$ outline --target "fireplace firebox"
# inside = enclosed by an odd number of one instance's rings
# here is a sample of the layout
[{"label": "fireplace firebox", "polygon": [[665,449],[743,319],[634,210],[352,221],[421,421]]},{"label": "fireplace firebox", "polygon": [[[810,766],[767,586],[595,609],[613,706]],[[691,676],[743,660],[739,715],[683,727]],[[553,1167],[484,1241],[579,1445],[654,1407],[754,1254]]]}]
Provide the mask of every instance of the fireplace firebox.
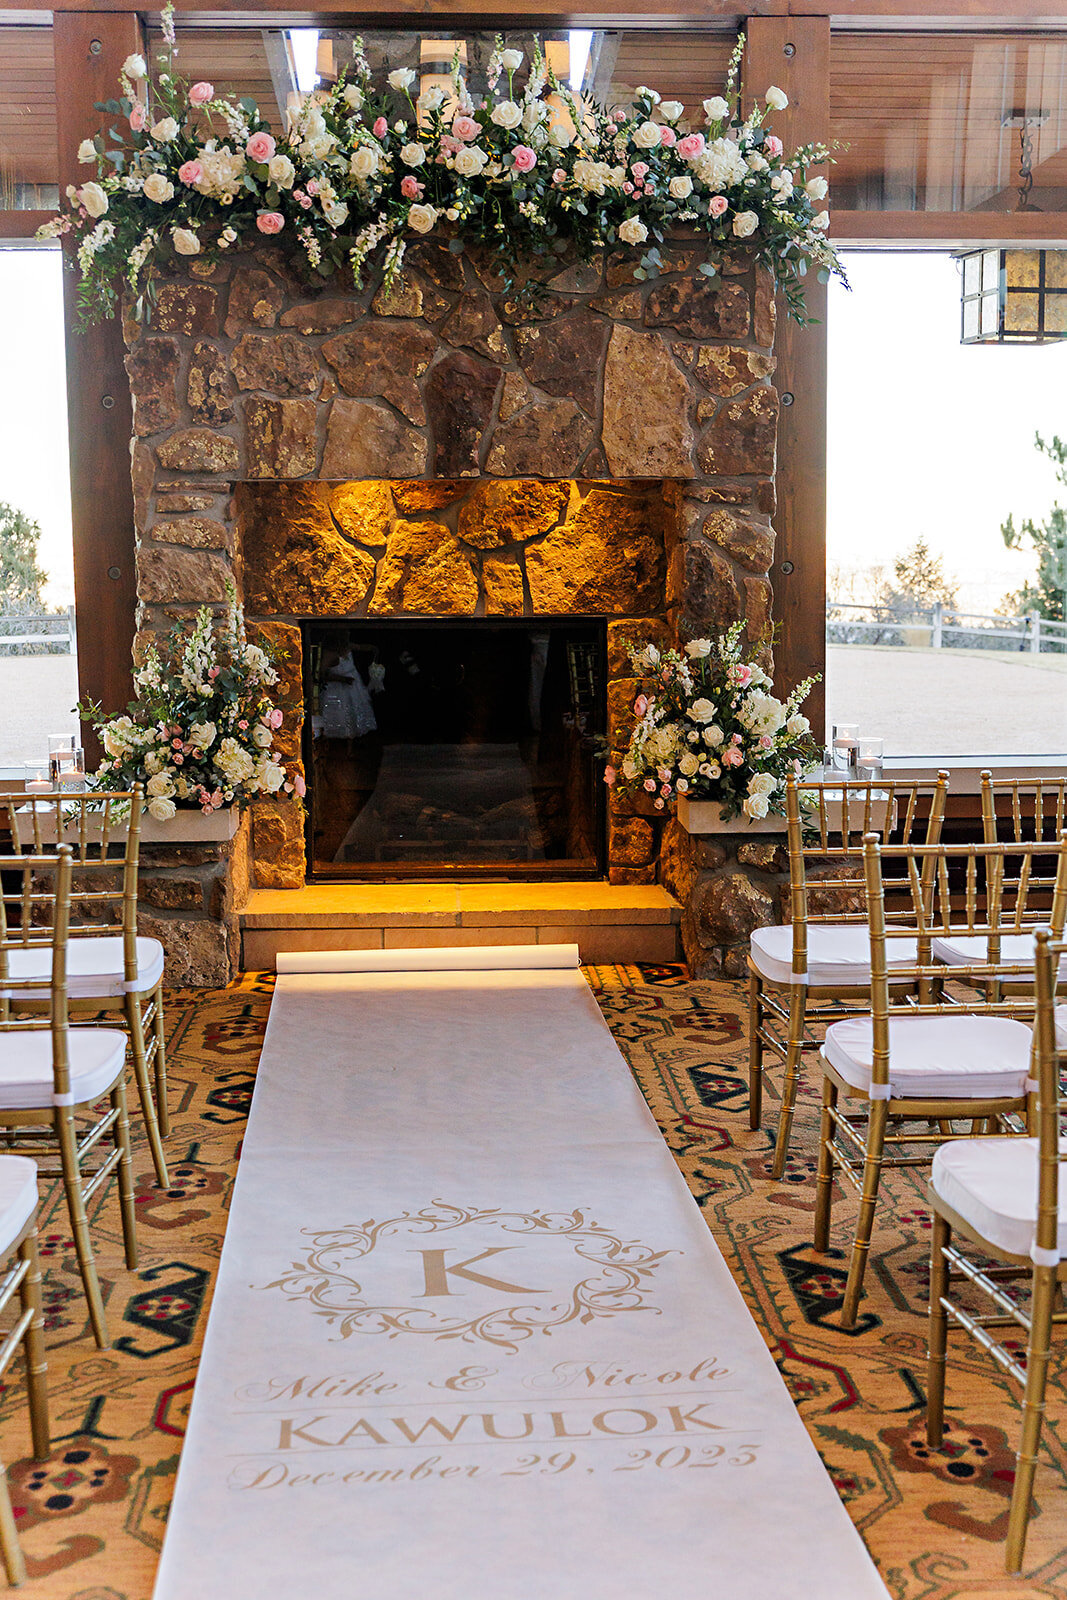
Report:
[{"label": "fireplace firebox", "polygon": [[308,876],[317,881],[421,877],[594,878],[604,874],[605,804],[598,752],[606,727],[606,627],[601,620],[537,618],[465,621],[308,621],[303,624],[305,708],[304,753],[308,784]]}]

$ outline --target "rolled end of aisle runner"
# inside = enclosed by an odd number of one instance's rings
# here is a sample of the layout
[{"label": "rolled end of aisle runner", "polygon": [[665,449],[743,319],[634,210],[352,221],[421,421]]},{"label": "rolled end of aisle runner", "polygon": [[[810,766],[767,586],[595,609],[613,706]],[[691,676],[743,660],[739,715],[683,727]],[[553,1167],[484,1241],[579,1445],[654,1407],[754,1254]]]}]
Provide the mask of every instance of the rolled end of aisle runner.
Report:
[{"label": "rolled end of aisle runner", "polygon": [[340,973],[575,969],[581,964],[577,944],[450,947],[385,950],[353,950],[278,952],[277,975]]}]

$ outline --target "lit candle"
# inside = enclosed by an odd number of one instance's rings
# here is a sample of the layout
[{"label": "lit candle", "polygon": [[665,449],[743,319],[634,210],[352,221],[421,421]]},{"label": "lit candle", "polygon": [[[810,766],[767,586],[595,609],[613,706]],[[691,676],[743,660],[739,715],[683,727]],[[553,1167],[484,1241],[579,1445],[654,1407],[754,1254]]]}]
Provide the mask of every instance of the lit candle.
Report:
[{"label": "lit candle", "polygon": [[26,793],[43,794],[51,793],[51,784],[42,775],[38,774],[35,778],[26,781],[24,788]]}]

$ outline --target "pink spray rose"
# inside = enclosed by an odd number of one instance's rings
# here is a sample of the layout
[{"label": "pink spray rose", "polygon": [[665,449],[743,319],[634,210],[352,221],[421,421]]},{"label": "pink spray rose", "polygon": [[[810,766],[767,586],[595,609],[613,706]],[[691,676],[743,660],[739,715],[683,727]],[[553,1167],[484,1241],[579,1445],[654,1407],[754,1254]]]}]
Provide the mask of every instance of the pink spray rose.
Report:
[{"label": "pink spray rose", "polygon": [[189,91],[189,98],[191,105],[200,106],[209,103],[214,97],[214,86],[210,83],[203,80],[192,85]]},{"label": "pink spray rose", "polygon": [[665,801],[661,798],[655,798],[654,805],[655,809],[662,810],[665,808]]},{"label": "pink spray rose", "polygon": [[132,105],[129,117],[129,124],[132,131],[137,132],[143,131],[147,123],[147,111],[144,105],[137,101]]},{"label": "pink spray rose", "polygon": [[631,164],[631,172],[635,180],[642,180],[650,170],[648,164],[642,161],[638,161]]},{"label": "pink spray rose", "polygon": [[553,173],[553,182],[560,185],[566,181],[566,174],[565,170],[561,168],[556,168]]},{"label": "pink spray rose", "polygon": [[656,788],[656,780],[650,777],[644,780],[643,787],[648,793],[654,793]]},{"label": "pink spray rose", "polygon": [[277,212],[265,211],[257,214],[257,227],[260,232],[267,235],[276,235],[283,229],[285,220],[283,215]]},{"label": "pink spray rose", "polygon": [[632,194],[634,191],[634,184],[628,181],[623,184],[623,192],[627,194]]},{"label": "pink spray rose", "polygon": [[274,707],[269,714],[267,721],[268,725],[273,729],[277,729],[282,725],[284,718],[284,714],[280,708]]},{"label": "pink spray rose", "polygon": [[190,186],[194,185],[203,178],[203,166],[199,160],[191,159],[182,164],[178,172],[179,181]]},{"label": "pink spray rose", "polygon": [[609,764],[605,767],[604,776],[604,782],[609,787],[614,787],[617,775],[615,767]]},{"label": "pink spray rose", "polygon": [[516,146],[513,152],[513,163],[515,170],[524,173],[529,172],[536,165],[537,159],[536,152],[531,148],[521,144]]},{"label": "pink spray rose", "polygon": [[693,132],[679,140],[676,147],[678,154],[687,160],[694,160],[703,153],[705,146],[705,140],[703,135],[697,132]]},{"label": "pink spray rose", "polygon": [[648,698],[643,694],[639,694],[636,698],[633,707],[634,714],[639,718],[643,718],[648,708]]},{"label": "pink spray rose", "polygon": [[774,135],[766,135],[764,141],[764,150],[768,156],[774,158],[782,155],[784,147],[781,139]]},{"label": "pink spray rose", "polygon": [[313,196],[317,196],[320,190],[319,181],[313,178],[306,183],[306,190],[309,195]]},{"label": "pink spray rose", "polygon": [[468,115],[460,114],[455,117],[452,126],[452,133],[458,140],[467,141],[475,139],[479,132],[479,127],[476,121]]},{"label": "pink spray rose", "polygon": [[723,765],[730,767],[736,767],[742,765],[744,760],[743,753],[735,746],[730,746],[724,750],[721,759]]},{"label": "pink spray rose", "polygon": [[729,673],[730,682],[737,686],[743,688],[748,686],[751,681],[752,674],[751,667],[743,662],[732,666]]},{"label": "pink spray rose", "polygon": [[379,116],[375,121],[373,125],[372,130],[374,137],[379,140],[385,137],[388,130],[388,124],[385,116]]},{"label": "pink spray rose", "polygon": [[306,793],[306,782],[302,775],[296,774],[293,779],[293,786],[296,793],[299,797],[303,798]]},{"label": "pink spray rose", "polygon": [[711,198],[708,205],[709,214],[713,217],[718,217],[724,214],[728,207],[728,203],[725,197],[721,195],[716,195]]},{"label": "pink spray rose", "polygon": [[418,198],[423,192],[424,186],[417,181],[412,175],[407,175],[402,179],[401,186],[402,195],[406,198],[414,200]]},{"label": "pink spray rose", "polygon": [[266,164],[272,159],[276,151],[276,142],[272,136],[264,131],[258,131],[250,137],[246,144],[246,154],[251,161],[261,164]]},{"label": "pink spray rose", "polygon": [[673,129],[666,125],[662,125],[660,132],[660,145],[669,148],[674,146],[677,141],[677,135]]},{"label": "pink spray rose", "polygon": [[773,746],[773,741],[770,735],[765,734],[760,737],[759,741],[761,749],[770,750]]}]

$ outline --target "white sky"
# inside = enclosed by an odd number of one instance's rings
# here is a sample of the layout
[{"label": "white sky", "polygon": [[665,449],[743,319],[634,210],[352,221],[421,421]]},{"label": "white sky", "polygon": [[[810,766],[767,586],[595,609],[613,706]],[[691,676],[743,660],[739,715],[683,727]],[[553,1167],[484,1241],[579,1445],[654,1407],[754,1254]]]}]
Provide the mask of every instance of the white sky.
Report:
[{"label": "white sky", "polygon": [[[1067,433],[1067,344],[1036,348],[962,347],[959,343],[959,291],[956,265],[946,254],[851,253],[847,261],[853,292],[832,288],[828,323],[830,346],[829,560],[846,567],[886,565],[922,533],[961,584],[961,602],[984,609],[1023,581],[1032,563],[1005,550],[998,527],[1007,514],[1043,516],[1057,491],[1053,472],[1032,447],[1034,431]],[[42,527],[40,562],[49,574],[48,600],[63,605],[73,598],[61,306],[61,262],[58,250],[0,249],[0,498],[28,512]]]}]

